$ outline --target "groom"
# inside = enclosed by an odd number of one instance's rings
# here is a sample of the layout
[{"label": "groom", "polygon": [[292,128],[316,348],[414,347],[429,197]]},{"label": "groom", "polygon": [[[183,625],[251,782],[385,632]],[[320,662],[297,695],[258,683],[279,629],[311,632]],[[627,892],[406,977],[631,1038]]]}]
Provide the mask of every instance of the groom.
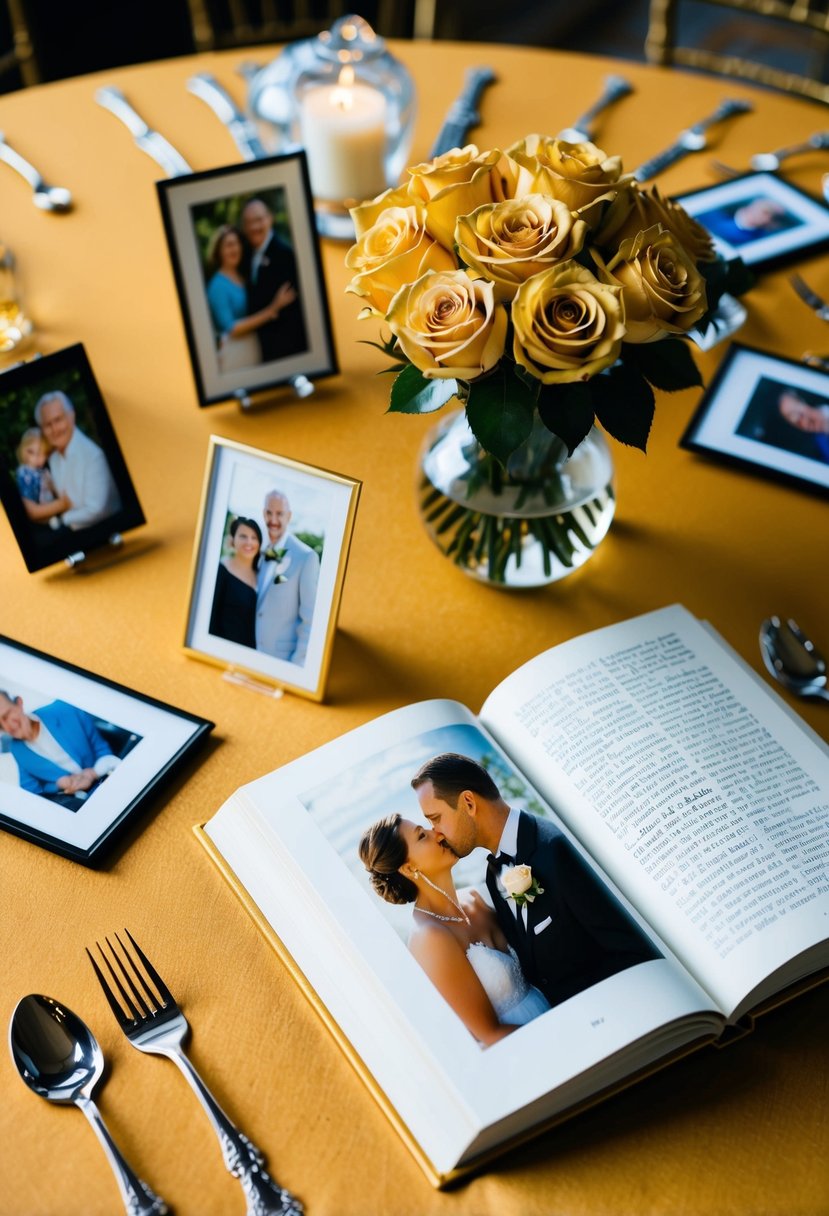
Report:
[{"label": "groom", "polygon": [[257,582],[257,598],[255,624],[256,649],[299,666],[305,663],[310,635],[319,575],[320,563],[316,552],[290,533],[288,528],[292,515],[288,496],[274,488],[265,496],[263,514],[269,543],[261,553]]},{"label": "groom", "polygon": [[[490,850],[486,880],[500,926],[515,950],[527,979],[554,1005],[635,964],[660,956],[597,877],[591,872],[561,832],[552,823],[508,806],[489,774],[472,759],[453,753],[444,753],[426,762],[412,780],[423,813],[440,840],[460,858],[480,845]],[[517,890],[511,866],[530,867],[532,884],[527,894],[537,892],[532,900],[511,897],[507,889]]]}]

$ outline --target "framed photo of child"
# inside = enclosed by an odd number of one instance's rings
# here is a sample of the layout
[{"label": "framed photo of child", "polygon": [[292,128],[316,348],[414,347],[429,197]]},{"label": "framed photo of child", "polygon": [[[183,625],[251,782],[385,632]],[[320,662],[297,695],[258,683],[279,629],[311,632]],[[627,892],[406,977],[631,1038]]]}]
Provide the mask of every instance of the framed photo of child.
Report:
[{"label": "framed photo of child", "polygon": [[194,559],[194,567],[184,646],[191,655],[224,666],[228,678],[269,688],[287,689],[318,701],[323,700],[361,482],[347,477],[211,435]]},{"label": "framed photo of child", "polygon": [[304,151],[297,152],[157,182],[157,186],[199,402],[203,406],[293,382],[299,395],[307,395],[309,381],[338,371]]},{"label": "framed photo of child", "polygon": [[144,524],[145,519],[102,396],[83,346],[78,344],[12,367],[0,375],[0,497],[29,572],[34,572],[59,561],[101,547],[124,532]]}]

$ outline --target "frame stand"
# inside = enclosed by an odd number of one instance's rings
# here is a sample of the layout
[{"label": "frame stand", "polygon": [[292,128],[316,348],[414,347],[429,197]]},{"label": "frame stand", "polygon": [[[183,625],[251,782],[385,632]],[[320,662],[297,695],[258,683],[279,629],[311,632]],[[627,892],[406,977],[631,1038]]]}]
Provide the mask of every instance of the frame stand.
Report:
[{"label": "frame stand", "polygon": [[223,672],[222,679],[275,700],[282,699],[285,690],[279,687],[275,687],[264,682],[257,680],[246,673],[232,667]]},{"label": "frame stand", "polygon": [[85,570],[91,570],[100,565],[108,565],[114,558],[123,556],[124,542],[121,533],[113,533],[107,540],[106,545],[94,550],[89,554],[81,551],[68,555],[64,560],[65,564],[71,569],[81,572],[81,568]]},{"label": "frame stand", "polygon": [[[287,382],[293,390],[296,396],[301,399],[311,396],[315,391],[315,385],[303,374],[299,374],[290,378]],[[248,391],[240,388],[234,391],[233,396],[238,402],[240,410],[245,412],[251,409],[254,403]]]}]

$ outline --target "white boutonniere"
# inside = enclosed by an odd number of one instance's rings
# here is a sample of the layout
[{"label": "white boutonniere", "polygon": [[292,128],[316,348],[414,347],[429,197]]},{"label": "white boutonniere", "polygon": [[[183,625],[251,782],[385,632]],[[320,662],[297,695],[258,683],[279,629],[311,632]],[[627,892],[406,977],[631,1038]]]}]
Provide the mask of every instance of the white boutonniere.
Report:
[{"label": "white boutonniere", "polygon": [[274,571],[274,576],[272,582],[275,585],[286,581],[286,573],[291,563],[291,557],[287,552],[287,548],[276,548],[272,546],[264,550],[263,557],[266,562],[275,562]]},{"label": "white boutonniere", "polygon": [[532,903],[538,895],[543,894],[544,890],[534,877],[530,866],[523,864],[517,864],[501,870],[500,880],[506,891],[508,897],[512,899],[519,908],[526,903]]}]

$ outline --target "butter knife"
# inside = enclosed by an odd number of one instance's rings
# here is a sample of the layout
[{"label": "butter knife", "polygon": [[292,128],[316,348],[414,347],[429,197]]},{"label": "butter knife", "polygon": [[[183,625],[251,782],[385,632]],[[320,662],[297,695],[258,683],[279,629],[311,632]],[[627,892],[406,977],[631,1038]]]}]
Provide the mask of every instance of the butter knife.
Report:
[{"label": "butter knife", "polygon": [[112,113],[124,123],[133,135],[136,145],[154,160],[164,171],[169,178],[193,173],[192,169],[180,154],[159,132],[152,130],[144,120],[133,108],[120,89],[107,85],[97,90],[95,96],[96,102]]},{"label": "butter knife", "polygon": [[467,69],[464,86],[461,93],[451,106],[429,155],[430,160],[456,147],[463,147],[469,131],[480,124],[480,115],[477,108],[481,96],[486,88],[497,79],[495,72],[487,66]]},{"label": "butter knife", "polygon": [[638,182],[654,177],[679,160],[690,154],[704,150],[708,143],[706,133],[710,127],[731,117],[751,111],[754,107],[747,101],[736,99],[727,99],[710,115],[680,133],[675,142],[667,148],[642,164],[634,171],[633,176]]},{"label": "butter knife", "polygon": [[267,155],[256,131],[254,124],[247,119],[217,79],[209,73],[198,73],[188,79],[186,86],[191,93],[205,102],[229,131],[245,161],[259,160]]}]

